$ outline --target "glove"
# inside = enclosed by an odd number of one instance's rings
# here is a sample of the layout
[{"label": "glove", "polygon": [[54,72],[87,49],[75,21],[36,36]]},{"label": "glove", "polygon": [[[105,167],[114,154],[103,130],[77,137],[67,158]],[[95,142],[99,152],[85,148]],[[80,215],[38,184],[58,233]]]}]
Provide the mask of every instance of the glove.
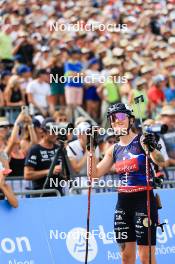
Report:
[{"label": "glove", "polygon": [[143,142],[147,147],[150,152],[152,152],[156,149],[158,149],[158,143],[154,134],[147,133],[145,136],[145,137],[143,141]]}]

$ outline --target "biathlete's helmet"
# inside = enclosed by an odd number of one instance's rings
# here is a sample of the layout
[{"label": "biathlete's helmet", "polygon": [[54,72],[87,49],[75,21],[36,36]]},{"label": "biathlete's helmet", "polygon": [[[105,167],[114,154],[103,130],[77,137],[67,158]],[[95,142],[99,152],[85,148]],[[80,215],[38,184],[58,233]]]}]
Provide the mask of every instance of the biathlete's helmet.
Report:
[{"label": "biathlete's helmet", "polygon": [[127,104],[121,103],[116,103],[118,104],[114,104],[109,107],[107,113],[107,117],[109,118],[112,114],[117,113],[124,113],[128,115],[130,119],[131,118],[135,118],[134,114],[133,116],[133,111]]}]

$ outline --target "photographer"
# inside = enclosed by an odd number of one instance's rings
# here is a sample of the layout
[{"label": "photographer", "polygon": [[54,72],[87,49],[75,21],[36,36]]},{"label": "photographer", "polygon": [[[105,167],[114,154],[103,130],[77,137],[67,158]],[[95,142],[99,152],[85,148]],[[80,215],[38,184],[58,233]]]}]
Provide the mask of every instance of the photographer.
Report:
[{"label": "photographer", "polygon": [[[167,151],[166,146],[163,139],[164,137],[164,135],[162,135],[167,133],[165,131],[165,133],[157,131],[157,132],[158,133],[154,132],[157,138],[158,143],[161,147],[160,151],[164,158],[164,160],[161,164],[160,163],[161,167],[175,166],[175,159],[170,158],[168,155]],[[160,130],[162,129],[164,125],[166,126],[166,124],[163,124],[162,125],[151,119],[147,119],[144,123],[144,125],[145,129],[149,129],[155,130],[160,128]],[[168,127],[167,128],[168,130]]]},{"label": "photographer", "polygon": [[[50,167],[55,154],[58,148],[57,141],[57,135],[53,133],[51,133],[50,128],[54,123],[54,119],[50,118],[46,118],[42,123],[41,128],[42,126],[43,132],[43,137],[39,143],[32,146],[28,153],[27,157],[26,158],[24,172],[24,177],[26,180],[30,180],[32,181],[33,189],[37,190],[39,189],[43,189],[43,187],[44,183],[49,172]],[[63,195],[63,191],[60,185],[60,180],[64,179],[65,178],[61,177],[62,171],[62,158],[61,155],[58,159],[51,178],[54,180],[58,177],[58,186],[52,188],[54,189],[58,189],[61,195]],[[47,185],[46,188],[52,189],[51,183]]]},{"label": "photographer", "polygon": [[[87,187],[87,183],[86,185],[87,179],[87,152],[86,148],[87,140],[87,136],[86,132],[91,128],[91,125],[87,122],[81,122],[77,125],[76,129],[77,133],[77,140],[75,140],[69,143],[67,147],[67,154],[71,164],[72,168],[79,177],[81,176],[81,186],[79,187]],[[96,151],[96,155],[97,161],[99,158],[99,150],[97,147]]]}]

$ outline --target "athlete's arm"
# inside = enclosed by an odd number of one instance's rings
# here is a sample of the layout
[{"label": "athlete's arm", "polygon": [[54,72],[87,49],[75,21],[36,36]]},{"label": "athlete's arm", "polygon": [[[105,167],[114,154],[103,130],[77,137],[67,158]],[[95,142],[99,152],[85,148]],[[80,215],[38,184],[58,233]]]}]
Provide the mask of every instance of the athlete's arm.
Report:
[{"label": "athlete's arm", "polygon": [[113,164],[113,150],[114,146],[111,146],[106,153],[102,161],[100,161],[97,165],[97,163],[94,152],[92,154],[92,174],[91,176],[89,172],[90,170],[91,165],[90,162],[90,152],[88,152],[88,157],[87,161],[88,167],[88,176],[94,178],[99,178],[109,172]]},{"label": "athlete's arm", "polygon": [[150,153],[150,156],[153,162],[157,165],[161,167],[163,167],[165,163],[164,157],[163,156],[160,151],[159,151],[155,149],[154,151]]}]

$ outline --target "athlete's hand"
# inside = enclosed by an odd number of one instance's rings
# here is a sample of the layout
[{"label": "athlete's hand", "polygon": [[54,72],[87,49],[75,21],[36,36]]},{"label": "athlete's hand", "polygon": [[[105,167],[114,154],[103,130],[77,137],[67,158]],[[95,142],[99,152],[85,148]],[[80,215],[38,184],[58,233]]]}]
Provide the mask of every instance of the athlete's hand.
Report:
[{"label": "athlete's hand", "polygon": [[156,149],[158,148],[158,144],[155,136],[154,134],[147,133],[149,134],[146,134],[144,140],[143,138],[143,142],[146,146],[149,151],[152,152]]}]

